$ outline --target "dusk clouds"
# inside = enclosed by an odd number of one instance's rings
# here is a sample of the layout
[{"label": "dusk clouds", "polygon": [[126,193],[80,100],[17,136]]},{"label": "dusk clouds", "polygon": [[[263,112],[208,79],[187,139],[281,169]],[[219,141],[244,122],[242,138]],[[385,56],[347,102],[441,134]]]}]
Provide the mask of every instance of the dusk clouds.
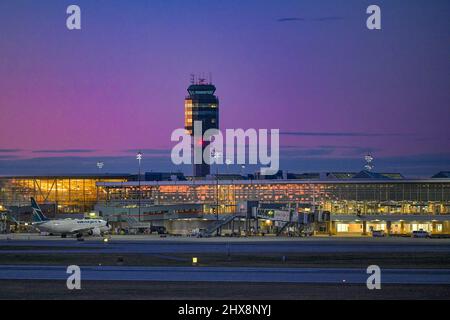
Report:
[{"label": "dusk clouds", "polygon": [[359,0],[337,1],[258,0],[238,1],[137,1],[109,6],[100,1],[78,0],[83,13],[83,30],[68,31],[65,23],[67,3],[58,1],[0,1],[1,58],[0,63],[0,174],[40,171],[96,171],[95,162],[104,159],[105,169],[129,172],[135,168],[134,152],[143,150],[145,170],[171,169],[169,154],[173,144],[170,140],[172,131],[185,125],[183,102],[191,73],[211,72],[220,102],[220,128],[280,129],[281,167],[296,171],[341,169],[350,166],[355,170],[360,169],[365,152],[373,152],[378,170],[395,170],[428,175],[450,168],[447,153],[450,148],[450,90],[450,49],[448,42],[450,35],[450,1],[435,0],[431,6],[425,1],[377,1],[383,12],[383,30],[371,31],[365,27],[367,3]]}]

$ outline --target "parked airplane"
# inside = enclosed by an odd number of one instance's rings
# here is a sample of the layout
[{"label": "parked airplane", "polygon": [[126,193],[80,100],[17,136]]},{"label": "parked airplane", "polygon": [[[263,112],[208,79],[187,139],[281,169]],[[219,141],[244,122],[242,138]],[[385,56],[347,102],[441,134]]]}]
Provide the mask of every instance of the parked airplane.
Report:
[{"label": "parked airplane", "polygon": [[34,198],[31,198],[31,204],[33,211],[33,224],[39,231],[53,234],[57,234],[64,238],[68,235],[75,235],[80,239],[84,234],[96,236],[101,236],[110,230],[111,228],[107,221],[100,219],[60,219],[50,220],[45,216]]}]

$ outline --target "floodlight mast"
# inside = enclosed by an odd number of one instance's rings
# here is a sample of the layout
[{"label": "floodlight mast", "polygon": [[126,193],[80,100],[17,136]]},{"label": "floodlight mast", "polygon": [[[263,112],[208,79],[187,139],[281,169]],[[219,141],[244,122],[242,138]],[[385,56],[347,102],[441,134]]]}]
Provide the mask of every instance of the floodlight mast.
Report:
[{"label": "floodlight mast", "polygon": [[140,223],[141,219],[141,161],[143,157],[143,153],[140,151],[136,154],[136,158],[138,161],[138,220]]}]

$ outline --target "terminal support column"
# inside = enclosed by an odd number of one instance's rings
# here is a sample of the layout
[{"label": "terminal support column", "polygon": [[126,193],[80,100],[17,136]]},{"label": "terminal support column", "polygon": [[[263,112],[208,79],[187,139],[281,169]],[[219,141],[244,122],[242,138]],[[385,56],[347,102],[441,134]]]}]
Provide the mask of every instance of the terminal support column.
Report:
[{"label": "terminal support column", "polygon": [[329,221],[328,226],[328,231],[330,236],[336,234],[336,222],[334,221]]},{"label": "terminal support column", "polygon": [[390,235],[391,233],[391,226],[392,222],[391,221],[387,221],[386,227],[386,231],[387,235]]}]

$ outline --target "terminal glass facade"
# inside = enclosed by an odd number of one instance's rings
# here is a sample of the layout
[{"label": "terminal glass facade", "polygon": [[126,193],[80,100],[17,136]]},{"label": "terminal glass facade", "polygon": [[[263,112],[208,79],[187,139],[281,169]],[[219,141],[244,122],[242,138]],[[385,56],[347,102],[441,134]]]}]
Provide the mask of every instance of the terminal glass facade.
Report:
[{"label": "terminal glass facade", "polygon": [[0,178],[0,205],[7,207],[18,207],[30,205],[30,197],[34,197],[38,203],[48,203],[57,205],[57,212],[72,213],[80,213],[92,210],[97,200],[97,188],[96,184],[99,182],[123,182],[128,180],[124,177],[78,176],[73,177],[14,177]]},{"label": "terminal glass facade", "polygon": [[[147,182],[142,185],[140,190],[142,199],[148,203],[161,204],[192,203],[201,203],[213,206],[219,203],[219,212],[226,213],[236,212],[237,203],[256,200],[262,203],[308,204],[318,206],[322,210],[341,215],[350,214],[372,215],[389,214],[434,215],[444,215],[450,213],[450,181],[434,181],[430,180],[373,182],[367,181],[325,182],[312,182],[283,180],[270,182],[266,181],[233,181],[227,182],[221,181],[217,186],[214,181],[173,183],[161,183]],[[131,183],[123,184],[99,184],[99,201],[111,201],[132,202],[139,198],[139,190],[138,185]]]}]

